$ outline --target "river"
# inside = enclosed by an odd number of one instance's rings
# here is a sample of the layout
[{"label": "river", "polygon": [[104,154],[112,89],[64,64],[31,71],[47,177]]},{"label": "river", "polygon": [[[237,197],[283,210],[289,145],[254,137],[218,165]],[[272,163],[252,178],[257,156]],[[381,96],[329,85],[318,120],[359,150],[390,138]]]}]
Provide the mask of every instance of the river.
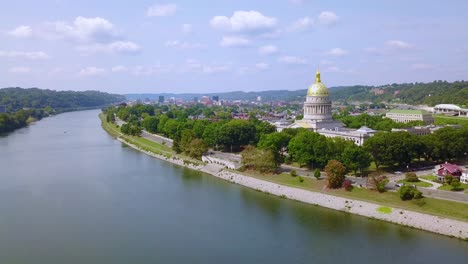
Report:
[{"label": "river", "polygon": [[153,158],[127,147],[111,137],[101,128],[97,110],[66,113],[45,119],[30,126],[0,137],[0,263],[84,263],[88,264],[149,263],[417,263],[466,263],[468,256],[468,242],[375,220],[283,199],[235,185],[205,174],[176,166]]}]

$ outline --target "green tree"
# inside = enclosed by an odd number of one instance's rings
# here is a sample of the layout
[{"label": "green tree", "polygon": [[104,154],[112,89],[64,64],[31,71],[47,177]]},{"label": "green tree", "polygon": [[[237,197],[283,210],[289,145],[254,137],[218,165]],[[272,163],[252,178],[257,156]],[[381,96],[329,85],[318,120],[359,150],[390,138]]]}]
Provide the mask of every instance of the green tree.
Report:
[{"label": "green tree", "polygon": [[201,159],[202,155],[208,151],[208,147],[202,139],[200,139],[196,138],[192,140],[187,150],[186,151],[189,156],[193,158],[200,159]]},{"label": "green tree", "polygon": [[290,141],[288,145],[288,152],[292,159],[297,162],[302,166],[307,165],[313,168],[314,165],[321,167],[325,165],[328,160],[328,155],[327,142],[325,137],[317,133],[305,130],[299,133],[294,137]]},{"label": "green tree", "polygon": [[320,169],[316,168],[315,170],[314,168],[314,177],[318,180],[321,176],[321,174]]},{"label": "green tree", "polygon": [[241,152],[242,162],[243,166],[248,169],[252,169],[257,170],[263,173],[268,172],[274,172],[278,169],[279,165],[275,160],[274,153],[270,150],[258,149],[253,146],[249,145]]},{"label": "green tree", "polygon": [[181,134],[180,141],[180,148],[181,152],[185,152],[188,153],[190,149],[190,146],[195,137],[193,131],[189,129],[184,129]]},{"label": "green tree", "polygon": [[348,169],[352,170],[356,176],[358,170],[361,171],[364,169],[366,169],[370,166],[372,157],[371,158],[370,154],[361,147],[354,144],[353,144],[349,146],[343,151],[342,157],[342,161]]},{"label": "green tree", "polygon": [[157,133],[158,131],[158,127],[159,121],[158,117],[152,116],[148,116],[143,119],[142,123],[141,123],[143,128],[147,131],[151,133]]}]

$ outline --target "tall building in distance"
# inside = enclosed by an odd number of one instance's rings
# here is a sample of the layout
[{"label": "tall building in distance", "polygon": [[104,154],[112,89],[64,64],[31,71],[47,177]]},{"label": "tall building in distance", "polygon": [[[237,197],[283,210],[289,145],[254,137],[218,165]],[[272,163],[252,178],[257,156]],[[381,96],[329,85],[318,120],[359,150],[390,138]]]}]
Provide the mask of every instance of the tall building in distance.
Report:
[{"label": "tall building in distance", "polygon": [[164,96],[159,96],[158,99],[158,103],[164,103],[165,100]]},{"label": "tall building in distance", "polygon": [[217,102],[219,102],[219,96],[212,96],[212,101]]},{"label": "tall building in distance", "polygon": [[374,135],[376,131],[364,126],[357,130],[345,128],[343,122],[332,119],[332,103],[329,96],[329,91],[325,84],[321,80],[321,76],[318,70],[316,74],[315,82],[309,87],[303,109],[304,116],[302,120],[297,120],[288,127],[293,128],[306,128],[323,135],[327,137],[340,137],[353,142],[358,145],[362,145],[366,139]]}]

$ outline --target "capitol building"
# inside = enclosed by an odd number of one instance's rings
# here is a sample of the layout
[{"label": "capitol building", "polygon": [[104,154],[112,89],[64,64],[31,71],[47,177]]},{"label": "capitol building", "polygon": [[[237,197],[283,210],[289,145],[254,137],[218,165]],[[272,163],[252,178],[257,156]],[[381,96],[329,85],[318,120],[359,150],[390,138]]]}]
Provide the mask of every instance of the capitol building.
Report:
[{"label": "capitol building", "polygon": [[303,111],[304,116],[302,120],[297,120],[288,127],[291,128],[306,128],[323,135],[327,137],[340,137],[353,142],[358,145],[362,145],[365,140],[374,135],[376,131],[364,126],[359,129],[353,129],[345,128],[344,124],[341,121],[332,119],[332,103],[329,96],[329,91],[325,84],[321,82],[320,72],[317,70],[315,82],[309,87],[304,105]]}]

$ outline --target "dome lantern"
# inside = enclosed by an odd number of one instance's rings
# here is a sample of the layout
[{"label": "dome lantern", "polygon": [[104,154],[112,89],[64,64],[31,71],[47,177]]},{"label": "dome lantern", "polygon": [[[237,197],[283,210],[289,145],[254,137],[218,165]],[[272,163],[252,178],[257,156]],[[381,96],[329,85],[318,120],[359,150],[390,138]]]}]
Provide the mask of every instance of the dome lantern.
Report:
[{"label": "dome lantern", "polygon": [[327,87],[321,81],[320,71],[317,71],[316,74],[316,78],[315,83],[310,86],[307,93],[307,96],[329,96],[329,92]]}]

